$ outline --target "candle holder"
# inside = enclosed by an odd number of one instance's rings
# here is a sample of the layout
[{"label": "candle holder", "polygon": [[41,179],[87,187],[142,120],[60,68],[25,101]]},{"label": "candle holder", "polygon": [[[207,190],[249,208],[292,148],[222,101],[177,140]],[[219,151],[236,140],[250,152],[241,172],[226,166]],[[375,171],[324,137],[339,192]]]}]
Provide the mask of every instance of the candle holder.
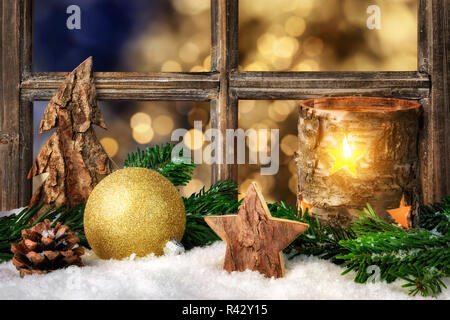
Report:
[{"label": "candle holder", "polygon": [[408,203],[417,203],[419,190],[418,171],[418,141],[420,117],[422,113],[421,105],[417,102],[397,99],[365,97],[337,97],[307,100],[300,103],[298,129],[298,152],[296,159],[298,174],[298,204],[304,209],[309,207],[309,212],[330,223],[345,226],[356,216],[355,209],[363,209],[368,202],[381,217],[388,218],[387,209],[397,208],[403,195]]}]

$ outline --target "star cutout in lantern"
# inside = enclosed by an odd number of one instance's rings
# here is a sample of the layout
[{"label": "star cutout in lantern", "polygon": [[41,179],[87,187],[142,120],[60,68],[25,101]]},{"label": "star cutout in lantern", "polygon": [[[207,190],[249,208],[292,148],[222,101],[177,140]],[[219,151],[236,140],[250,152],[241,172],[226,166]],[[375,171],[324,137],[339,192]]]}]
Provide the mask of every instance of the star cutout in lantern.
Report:
[{"label": "star cutout in lantern", "polygon": [[268,277],[273,277],[278,278],[284,276],[284,263],[282,254],[282,250],[288,246],[291,242],[308,228],[308,224],[301,223],[296,221],[274,218],[272,217],[265,201],[257,185],[253,182],[249,187],[237,215],[211,216],[205,218],[206,222],[227,245],[224,264],[224,269],[229,272],[236,271],[243,271],[247,269],[260,272]]},{"label": "star cutout in lantern", "polygon": [[347,141],[347,137],[344,137],[343,143],[341,148],[337,149],[331,149],[327,148],[328,153],[332,156],[335,160],[333,167],[330,174],[334,173],[342,168],[346,168],[353,176],[357,175],[355,164],[357,160],[363,156],[367,151],[355,150],[351,149]]},{"label": "star cutout in lantern", "polygon": [[396,222],[402,226],[408,229],[412,228],[412,206],[406,206],[405,203],[405,199],[403,194],[402,196],[399,208],[392,209],[387,211],[395,221]]},{"label": "star cutout in lantern", "polygon": [[300,202],[300,208],[303,214],[307,209],[309,214],[311,211],[314,207],[313,205],[307,203],[302,200]]}]

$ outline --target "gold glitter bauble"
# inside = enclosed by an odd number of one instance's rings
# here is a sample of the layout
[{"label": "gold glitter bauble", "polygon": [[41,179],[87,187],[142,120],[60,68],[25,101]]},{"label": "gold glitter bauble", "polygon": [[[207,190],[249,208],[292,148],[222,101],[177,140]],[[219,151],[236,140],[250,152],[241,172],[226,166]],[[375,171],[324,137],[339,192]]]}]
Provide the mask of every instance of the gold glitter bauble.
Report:
[{"label": "gold glitter bauble", "polygon": [[174,185],[167,179],[156,171],[143,168],[126,168],[115,172],[104,178],[93,190],[87,202],[84,215],[84,227],[87,241],[97,256],[103,259],[120,259],[130,256],[133,252],[138,256],[145,256],[151,253],[162,255],[166,243],[172,238],[181,241],[186,226],[186,215],[183,200]]}]

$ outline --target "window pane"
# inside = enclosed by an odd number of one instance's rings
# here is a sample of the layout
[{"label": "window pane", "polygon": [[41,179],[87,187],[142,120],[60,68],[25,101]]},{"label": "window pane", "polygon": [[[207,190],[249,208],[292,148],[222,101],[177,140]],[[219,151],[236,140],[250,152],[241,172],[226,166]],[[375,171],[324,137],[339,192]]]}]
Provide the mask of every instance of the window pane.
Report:
[{"label": "window pane", "polygon": [[70,71],[89,56],[94,56],[95,71],[153,71],[157,72],[162,71],[172,72],[181,71],[210,71],[210,0],[44,0],[34,0],[34,71]]},{"label": "window pane", "polygon": [[[179,128],[186,130],[185,139],[190,138],[194,125],[194,121],[201,121],[202,125],[199,130],[203,132],[210,127],[209,110],[209,103],[187,102],[134,102],[112,101],[99,101],[100,107],[108,128],[108,131],[94,125],[96,134],[106,151],[117,165],[122,168],[128,153],[136,151],[138,147],[142,150],[148,146],[170,142],[175,144],[182,140],[171,141],[172,132]],[[34,136],[33,153],[34,159],[55,129],[39,134],[39,125],[48,102],[34,102]],[[211,167],[204,162],[197,165],[192,179],[188,186],[182,188],[183,193],[187,195],[199,191],[203,186],[210,187]],[[205,147],[201,141],[194,141],[193,148]],[[37,188],[40,183],[39,179],[34,179],[32,188]]]},{"label": "window pane", "polygon": [[[239,103],[239,127],[245,131],[249,129],[257,130],[258,142],[246,138],[246,163],[239,165],[239,198],[245,197],[245,193],[251,181],[257,181],[267,202],[286,201],[295,206],[298,181],[294,159],[294,153],[297,149],[297,127],[298,115],[297,102],[280,100],[274,101],[265,101],[241,100]],[[262,174],[261,168],[270,166],[261,164],[261,159],[267,155],[274,170],[268,174]],[[249,154],[252,150],[258,153],[258,164],[250,164]],[[277,142],[272,140],[277,138],[272,134],[271,130],[278,130],[279,137]],[[267,142],[263,132],[261,129],[267,129]],[[278,169],[275,173],[276,166],[274,164],[276,160],[278,163]],[[279,158],[276,156],[277,152],[274,148],[278,149]]]},{"label": "window pane", "polygon": [[417,70],[417,35],[418,31],[417,0],[297,0],[240,0],[240,26],[239,41],[241,70],[264,71],[408,71]]}]

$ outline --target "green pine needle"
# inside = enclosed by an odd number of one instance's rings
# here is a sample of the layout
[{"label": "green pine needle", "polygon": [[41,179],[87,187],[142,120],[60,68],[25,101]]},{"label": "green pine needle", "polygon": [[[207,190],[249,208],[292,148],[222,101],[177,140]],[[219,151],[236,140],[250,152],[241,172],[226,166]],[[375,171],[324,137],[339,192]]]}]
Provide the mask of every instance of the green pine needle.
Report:
[{"label": "green pine needle", "polygon": [[[309,216],[308,211],[298,212],[296,208],[283,202],[267,204],[272,216],[307,223],[310,227],[294,241],[285,251],[292,258],[298,255],[313,255],[345,266],[344,274],[354,270],[356,283],[365,283],[372,280],[373,270],[378,271],[380,280],[391,282],[401,278],[405,282],[404,286],[413,295],[420,293],[425,296],[436,296],[446,287],[442,279],[450,276],[450,196],[438,203],[420,208],[420,228],[407,231],[378,217],[370,205],[358,212],[359,216],[348,229],[322,224],[317,217]],[[207,245],[219,239],[204,221],[204,217],[210,215],[237,214],[241,202],[236,199],[237,185],[229,181],[221,181],[210,187],[183,199],[186,210],[186,229],[182,242],[186,249]],[[69,226],[80,239],[81,245],[88,247],[83,227],[84,203],[69,210],[49,208],[31,225],[30,222],[34,216],[44,206],[40,204],[24,209],[18,214],[0,218],[0,261],[9,261],[12,257],[10,244],[20,242],[22,230],[30,227],[46,219],[50,219],[54,224],[60,222]],[[191,179],[196,164],[183,162],[182,150],[176,157],[172,157],[173,146],[167,144],[151,147],[129,154],[124,167],[141,167],[156,170],[177,186],[187,185]]]},{"label": "green pine needle", "polygon": [[33,223],[30,223],[34,216],[38,212],[43,208],[44,204],[39,204],[23,210],[17,214],[13,214],[5,217],[0,217],[0,262],[10,261],[13,255],[10,249],[12,243],[19,243],[22,239],[22,230],[27,229],[47,219],[51,220],[53,227],[58,222],[69,226],[72,232],[80,238],[80,245],[89,248],[84,232],[83,222],[84,204],[79,205],[67,210],[63,207],[59,208],[60,209],[50,208],[46,209]]},{"label": "green pine needle", "polygon": [[423,229],[415,229],[406,231],[392,224],[387,223],[376,215],[369,204],[364,210],[360,212],[360,217],[352,225],[353,230],[359,237],[355,239],[339,241],[339,245],[346,249],[349,253],[335,257],[344,261],[347,267],[343,274],[349,273],[352,269],[356,271],[355,282],[366,283],[371,279],[372,272],[369,272],[369,267],[377,269],[379,280],[390,282],[400,279],[407,281],[405,287],[413,287],[409,293],[413,295],[419,293],[425,296],[436,296],[445,286],[441,279],[450,276],[450,233],[441,234]]},{"label": "green pine needle", "polygon": [[442,288],[448,288],[445,284],[441,279],[449,276],[444,273],[434,268],[423,268],[410,266],[406,266],[405,269],[408,268],[407,272],[404,272],[412,276],[398,276],[402,279],[407,282],[401,287],[409,288],[409,295],[415,295],[419,293],[424,296],[429,296],[436,297],[442,292]]},{"label": "green pine needle", "polygon": [[438,232],[442,234],[448,233],[450,230],[450,195],[442,199],[442,203],[436,203],[429,206],[420,206],[419,227],[427,230],[432,231]]},{"label": "green pine needle", "polygon": [[393,232],[397,231],[401,232],[403,230],[395,225],[384,220],[377,215],[374,211],[370,204],[368,203],[366,209],[365,207],[362,211],[356,210],[356,212],[359,216],[359,218],[352,222],[351,229],[355,232],[357,236],[363,236],[367,234],[373,233],[393,231]]},{"label": "green pine needle", "polygon": [[184,186],[188,184],[191,179],[195,167],[195,163],[187,163],[183,157],[183,152],[181,149],[178,155],[172,156],[173,147],[168,143],[164,145],[156,145],[152,147],[148,147],[142,152],[138,147],[137,152],[128,154],[126,161],[125,159],[124,167],[138,167],[152,169],[160,173],[172,182],[176,186]]},{"label": "green pine needle", "polygon": [[298,212],[296,208],[289,204],[282,202],[268,204],[269,209],[274,217],[293,220],[308,224],[309,228],[296,239],[285,251],[291,259],[298,255],[312,255],[320,258],[325,259],[337,264],[342,264],[343,260],[337,260],[336,256],[347,253],[347,250],[339,245],[339,240],[353,239],[355,236],[351,230],[346,230],[340,227],[334,227],[322,224],[317,217],[313,217],[308,214],[308,209],[303,212]]},{"label": "green pine needle", "polygon": [[445,223],[449,212],[448,197],[440,204],[436,204],[431,207],[424,207],[428,214],[420,221],[431,230],[417,229],[406,231],[380,218],[369,204],[362,211],[358,211],[360,217],[353,222],[348,229],[321,224],[317,218],[310,217],[307,212],[298,214],[294,207],[281,203],[269,205],[272,215],[280,218],[291,219],[309,224],[309,229],[295,240],[286,250],[291,258],[301,254],[318,256],[319,258],[329,260],[336,264],[345,264],[345,269],[342,274],[346,274],[353,270],[355,271],[355,282],[364,283],[377,279],[372,276],[374,271],[378,273],[379,280],[390,282],[400,279],[406,281],[404,287],[410,288],[410,294],[414,295],[419,293],[425,296],[437,296],[445,286],[442,279],[450,276],[450,242],[449,223]]},{"label": "green pine needle", "polygon": [[220,181],[212,186],[206,191],[204,187],[197,193],[195,193],[188,197],[183,197],[186,213],[186,228],[182,242],[186,249],[190,249],[194,247],[207,245],[219,239],[213,230],[204,222],[204,217],[211,215],[220,215],[237,213],[240,203],[235,197],[237,194],[237,185],[230,181]]}]

